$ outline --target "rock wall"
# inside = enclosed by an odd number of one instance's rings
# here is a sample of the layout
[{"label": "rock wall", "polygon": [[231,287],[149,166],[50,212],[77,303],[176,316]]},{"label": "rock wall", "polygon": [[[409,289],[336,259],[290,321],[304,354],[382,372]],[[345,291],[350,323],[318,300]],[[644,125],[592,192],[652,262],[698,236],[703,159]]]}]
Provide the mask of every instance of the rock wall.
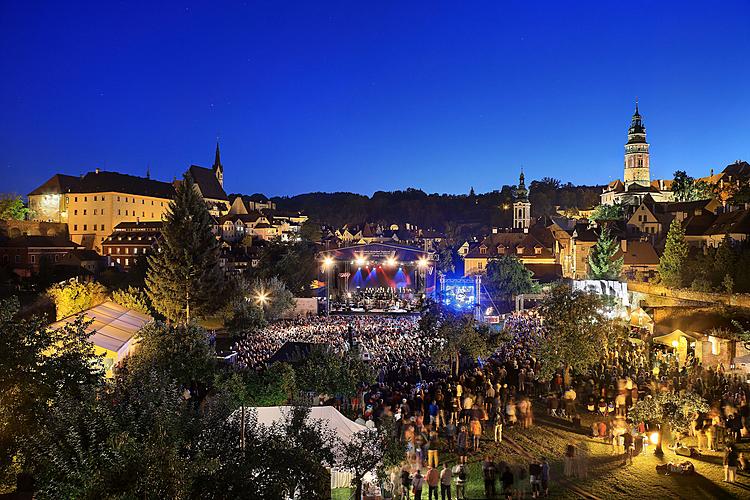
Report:
[{"label": "rock wall", "polygon": [[651,305],[657,305],[652,302],[674,302],[670,305],[678,305],[680,301],[713,305],[722,304],[745,308],[750,308],[750,294],[727,294],[704,292],[699,292],[687,289],[672,289],[659,285],[647,283],[629,282],[628,287],[631,292],[639,293],[644,295],[644,299]]},{"label": "rock wall", "polygon": [[13,238],[25,235],[34,236],[57,236],[68,237],[68,229],[67,224],[63,223],[32,221],[0,220],[0,236]]}]

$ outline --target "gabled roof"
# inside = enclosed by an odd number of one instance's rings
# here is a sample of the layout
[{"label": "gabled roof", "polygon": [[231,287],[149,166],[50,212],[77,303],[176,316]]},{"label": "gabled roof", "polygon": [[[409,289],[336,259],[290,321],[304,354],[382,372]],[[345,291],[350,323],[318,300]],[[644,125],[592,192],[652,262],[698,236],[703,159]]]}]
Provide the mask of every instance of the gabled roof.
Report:
[{"label": "gabled roof", "polygon": [[103,257],[93,250],[80,249],[76,249],[69,252],[66,257],[70,257],[78,259],[80,261],[98,261]]},{"label": "gabled roof", "polygon": [[[487,258],[498,257],[502,255],[516,256],[527,258],[548,258],[552,256],[551,248],[547,246],[533,235],[529,233],[509,232],[493,233],[485,238],[477,247],[473,248],[466,254],[465,258]],[[541,254],[535,253],[535,248],[541,248]],[[504,248],[504,253],[500,252],[500,247]],[[518,253],[518,248],[522,248],[522,252]],[[482,251],[483,247],[485,250],[484,254]]]},{"label": "gabled roof", "polygon": [[75,190],[71,190],[72,193],[90,193],[115,192],[160,198],[171,199],[174,195],[175,190],[172,184],[141,177],[116,172],[100,171],[88,172],[80,181],[77,185]]},{"label": "gabled roof", "polygon": [[214,171],[206,168],[194,165],[191,165],[188,171],[204,198],[223,200],[228,200],[227,195],[218,180]]},{"label": "gabled roof", "polygon": [[750,234],[750,211],[746,210],[738,210],[736,211],[719,214],[704,234],[710,235],[737,234]]},{"label": "gabled roof", "polygon": [[43,184],[28,194],[30,196],[34,195],[55,194],[62,194],[68,192],[75,192],[81,179],[80,177],[66,175],[64,174],[55,174]]},{"label": "gabled roof", "polygon": [[245,223],[253,223],[264,216],[261,212],[257,211],[252,211],[246,214],[227,214],[221,217],[216,221],[220,224],[223,224],[227,221],[233,222],[239,220]]},{"label": "gabled roof", "polygon": [[64,248],[74,249],[81,248],[81,246],[63,237],[58,237],[31,235],[24,235],[14,238],[0,240],[0,247],[5,248],[57,248],[66,249]]},{"label": "gabled roof", "polygon": [[735,178],[745,178],[750,177],[750,164],[745,161],[738,161],[731,164],[724,168],[723,173],[727,175],[731,176]]},{"label": "gabled roof", "polygon": [[613,257],[614,261],[622,257],[624,266],[628,266],[659,265],[659,257],[651,243],[643,241],[627,241],[627,250],[623,252],[622,247],[617,251]]}]

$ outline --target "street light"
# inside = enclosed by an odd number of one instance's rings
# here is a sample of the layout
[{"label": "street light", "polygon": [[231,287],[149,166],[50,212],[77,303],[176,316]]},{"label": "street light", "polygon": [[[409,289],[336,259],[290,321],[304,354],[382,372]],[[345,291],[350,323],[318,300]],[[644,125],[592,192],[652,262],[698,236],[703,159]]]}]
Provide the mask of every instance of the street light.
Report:
[{"label": "street light", "polygon": [[654,443],[656,447],[654,453],[654,454],[658,456],[662,456],[663,454],[661,435],[660,431],[655,431],[649,436],[649,440]]},{"label": "street light", "polygon": [[326,256],[323,260],[323,267],[326,271],[326,317],[330,316],[330,298],[331,276],[331,270],[333,267],[334,261],[332,257]]},{"label": "street light", "polygon": [[256,295],[255,299],[260,307],[261,316],[261,320],[265,319],[264,318],[264,307],[268,302],[269,298],[269,294],[264,290],[260,290]]}]

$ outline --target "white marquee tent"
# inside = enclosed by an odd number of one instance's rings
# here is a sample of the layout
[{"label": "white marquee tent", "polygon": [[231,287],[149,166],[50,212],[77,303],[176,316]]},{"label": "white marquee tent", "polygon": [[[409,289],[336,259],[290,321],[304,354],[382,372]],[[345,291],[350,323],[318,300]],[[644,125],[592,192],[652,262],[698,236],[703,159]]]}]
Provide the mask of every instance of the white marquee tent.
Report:
[{"label": "white marquee tent", "polygon": [[[368,428],[348,419],[332,406],[312,406],[307,420],[320,420],[330,429],[345,443],[349,443],[355,434]],[[245,409],[256,413],[258,424],[270,426],[277,422],[282,422],[294,407],[288,406],[275,406],[271,407],[249,407]],[[331,488],[348,487],[351,483],[351,474],[344,470],[331,468]],[[236,415],[240,410],[235,410]]]}]

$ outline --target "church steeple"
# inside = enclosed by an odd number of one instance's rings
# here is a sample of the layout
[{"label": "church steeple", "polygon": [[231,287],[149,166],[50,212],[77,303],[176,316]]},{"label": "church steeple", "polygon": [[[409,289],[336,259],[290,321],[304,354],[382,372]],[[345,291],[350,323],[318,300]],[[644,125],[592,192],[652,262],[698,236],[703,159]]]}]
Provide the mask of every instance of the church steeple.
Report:
[{"label": "church steeple", "polygon": [[515,200],[513,204],[513,229],[528,232],[528,230],[531,225],[531,205],[528,198],[528,191],[525,185],[525,178],[522,168],[521,171],[518,185],[515,190]]},{"label": "church steeple", "polygon": [[212,168],[221,186],[223,187],[223,165],[221,164],[219,143],[217,139],[215,154],[215,160]]}]

